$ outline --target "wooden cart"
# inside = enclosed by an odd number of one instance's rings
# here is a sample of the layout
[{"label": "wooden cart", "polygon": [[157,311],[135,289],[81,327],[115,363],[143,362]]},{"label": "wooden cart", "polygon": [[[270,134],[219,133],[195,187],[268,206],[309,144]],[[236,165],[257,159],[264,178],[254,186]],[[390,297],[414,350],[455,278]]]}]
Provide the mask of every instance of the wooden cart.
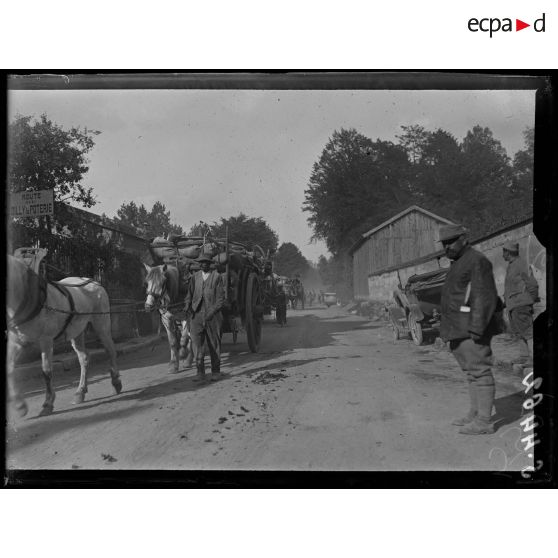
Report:
[{"label": "wooden cart", "polygon": [[170,239],[151,239],[149,243],[150,253],[157,264],[176,265],[182,276],[199,269],[197,258],[201,252],[210,256],[213,261],[213,265],[224,277],[226,286],[225,293],[226,302],[223,311],[223,324],[222,333],[232,333],[233,343],[237,341],[240,324],[245,328],[249,350],[257,353],[260,344],[264,309],[262,284],[264,264],[264,259],[258,250],[251,251],[244,244],[224,238],[196,237],[185,237],[181,236]]}]

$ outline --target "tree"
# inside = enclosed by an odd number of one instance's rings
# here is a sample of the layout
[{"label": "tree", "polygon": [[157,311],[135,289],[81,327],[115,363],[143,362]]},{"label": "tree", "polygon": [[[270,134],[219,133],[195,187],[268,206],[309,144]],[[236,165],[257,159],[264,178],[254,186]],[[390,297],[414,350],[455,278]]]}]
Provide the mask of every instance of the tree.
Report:
[{"label": "tree", "polygon": [[266,251],[275,252],[279,241],[278,236],[269,226],[264,219],[259,217],[253,218],[241,213],[237,217],[221,218],[219,223],[215,222],[211,227],[212,236],[224,238],[228,227],[228,236],[231,241],[239,242],[244,244],[251,248],[256,244]]},{"label": "tree", "polygon": [[101,132],[76,127],[66,130],[49,120],[45,113],[37,120],[30,116],[17,115],[9,125],[8,136],[8,187],[10,192],[45,190],[53,189],[55,201],[62,202],[72,201],[85,207],[91,207],[96,203],[92,188],[85,187],[82,183],[83,178],[89,169],[86,155],[94,146],[93,137]]},{"label": "tree", "polygon": [[310,264],[302,254],[295,244],[288,242],[280,245],[275,255],[274,262],[274,269],[275,273],[289,277],[293,277],[298,272],[302,277],[307,273],[310,268]]},{"label": "tree", "polygon": [[459,206],[455,209],[463,215],[462,221],[471,228],[480,233],[506,222],[510,211],[512,176],[512,166],[504,148],[499,140],[495,139],[492,132],[489,128],[476,125],[468,132],[462,143],[463,161],[462,179],[460,183],[461,190],[458,198]]},{"label": "tree", "polygon": [[413,125],[409,126],[401,126],[404,134],[396,135],[400,145],[405,149],[412,164],[416,164],[420,163],[424,156],[425,145],[430,136],[430,132],[427,132],[424,127],[417,125]]},{"label": "tree", "polygon": [[525,129],[523,133],[525,144],[525,148],[516,152],[513,161],[513,172],[512,189],[513,197],[519,207],[531,207],[533,196],[533,179],[534,157],[534,128],[530,127]]},{"label": "tree", "polygon": [[[414,136],[415,142],[412,147],[415,154],[415,161],[412,166],[411,188],[418,204],[443,215],[452,210],[455,199],[461,196],[460,191],[463,180],[463,156],[460,145],[454,136],[441,129],[432,132],[422,129],[421,133]],[[408,152],[409,159],[414,155]],[[416,153],[420,153],[420,157],[416,158]]]},{"label": "tree", "polygon": [[199,221],[199,222],[191,227],[189,233],[188,231],[188,236],[198,237],[202,237],[208,234],[211,234],[211,225],[203,221]]},{"label": "tree", "polygon": [[154,203],[152,208],[149,212],[142,203],[139,207],[133,201],[128,203],[123,203],[118,210],[114,221],[121,224],[126,225],[134,229],[138,235],[149,238],[166,235],[171,233],[183,236],[184,232],[181,226],[171,223],[170,216],[170,211],[167,211],[165,205],[158,201]]},{"label": "tree", "polygon": [[339,299],[348,300],[352,297],[352,263],[347,254],[342,254],[328,258],[321,255],[318,261],[318,271],[322,282],[327,290],[337,293]]},{"label": "tree", "polygon": [[365,229],[407,206],[412,198],[408,180],[409,163],[404,149],[392,143],[379,140],[374,142],[353,129],[348,130],[343,129],[334,132],[323,151],[318,162],[314,163],[313,170],[305,194],[303,210],[310,213],[308,220],[313,229],[313,238],[325,240],[330,252],[335,255],[347,250]]}]

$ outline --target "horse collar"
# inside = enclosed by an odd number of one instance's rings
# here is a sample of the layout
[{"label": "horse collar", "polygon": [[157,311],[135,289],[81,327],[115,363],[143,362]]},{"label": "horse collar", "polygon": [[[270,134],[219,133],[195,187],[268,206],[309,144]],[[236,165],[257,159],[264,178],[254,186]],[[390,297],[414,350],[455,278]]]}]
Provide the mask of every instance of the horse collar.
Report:
[{"label": "horse collar", "polygon": [[35,304],[29,313],[17,316],[23,313],[25,307],[28,303],[29,299],[25,298],[20,305],[14,314],[14,316],[7,322],[8,329],[12,329],[32,320],[34,318],[41,312],[45,303],[47,295],[47,281],[41,276],[37,275],[39,294]]}]

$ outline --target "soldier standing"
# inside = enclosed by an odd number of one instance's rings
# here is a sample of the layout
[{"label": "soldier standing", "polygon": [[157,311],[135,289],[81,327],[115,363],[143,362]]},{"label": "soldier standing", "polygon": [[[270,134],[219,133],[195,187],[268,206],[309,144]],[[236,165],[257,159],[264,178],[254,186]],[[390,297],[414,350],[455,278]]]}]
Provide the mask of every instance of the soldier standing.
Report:
[{"label": "soldier standing", "polygon": [[504,293],[505,305],[508,311],[511,330],[518,340],[520,352],[519,360],[515,362],[522,367],[533,367],[533,307],[538,297],[538,286],[535,279],[529,274],[526,263],[519,255],[519,243],[507,242],[503,247],[503,258],[508,264],[506,272]]},{"label": "soldier standing", "polygon": [[470,400],[470,411],[463,417],[454,420],[452,424],[463,427],[458,431],[463,434],[488,434],[494,432],[494,426],[490,420],[495,396],[495,383],[491,368],[492,364],[491,340],[493,335],[491,324],[497,303],[497,293],[491,263],[484,255],[469,246],[466,229],[460,225],[445,225],[440,228],[439,239],[443,245],[447,256],[452,262],[442,289],[440,337],[445,341],[449,341],[451,350],[458,363],[467,376]]}]

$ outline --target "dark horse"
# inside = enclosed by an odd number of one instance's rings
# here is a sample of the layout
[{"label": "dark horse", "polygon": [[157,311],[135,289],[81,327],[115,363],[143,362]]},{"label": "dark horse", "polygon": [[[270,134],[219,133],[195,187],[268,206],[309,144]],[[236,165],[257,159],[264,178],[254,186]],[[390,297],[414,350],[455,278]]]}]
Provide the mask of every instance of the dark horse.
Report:
[{"label": "dark horse", "polygon": [[184,312],[184,300],[189,274],[185,277],[186,281],[181,282],[179,269],[172,265],[162,265],[151,267],[144,263],[147,273],[146,280],[147,286],[147,297],[145,303],[145,309],[149,311],[157,308],[160,313],[163,324],[166,330],[170,349],[169,373],[177,373],[179,369],[179,358],[186,358],[185,366],[189,368],[192,364],[193,357],[189,329],[189,324]]},{"label": "dark horse", "polygon": [[288,286],[288,298],[291,303],[293,309],[296,309],[299,301],[303,310],[305,307],[305,295],[303,286],[300,281],[295,279],[296,280],[291,280]]}]

